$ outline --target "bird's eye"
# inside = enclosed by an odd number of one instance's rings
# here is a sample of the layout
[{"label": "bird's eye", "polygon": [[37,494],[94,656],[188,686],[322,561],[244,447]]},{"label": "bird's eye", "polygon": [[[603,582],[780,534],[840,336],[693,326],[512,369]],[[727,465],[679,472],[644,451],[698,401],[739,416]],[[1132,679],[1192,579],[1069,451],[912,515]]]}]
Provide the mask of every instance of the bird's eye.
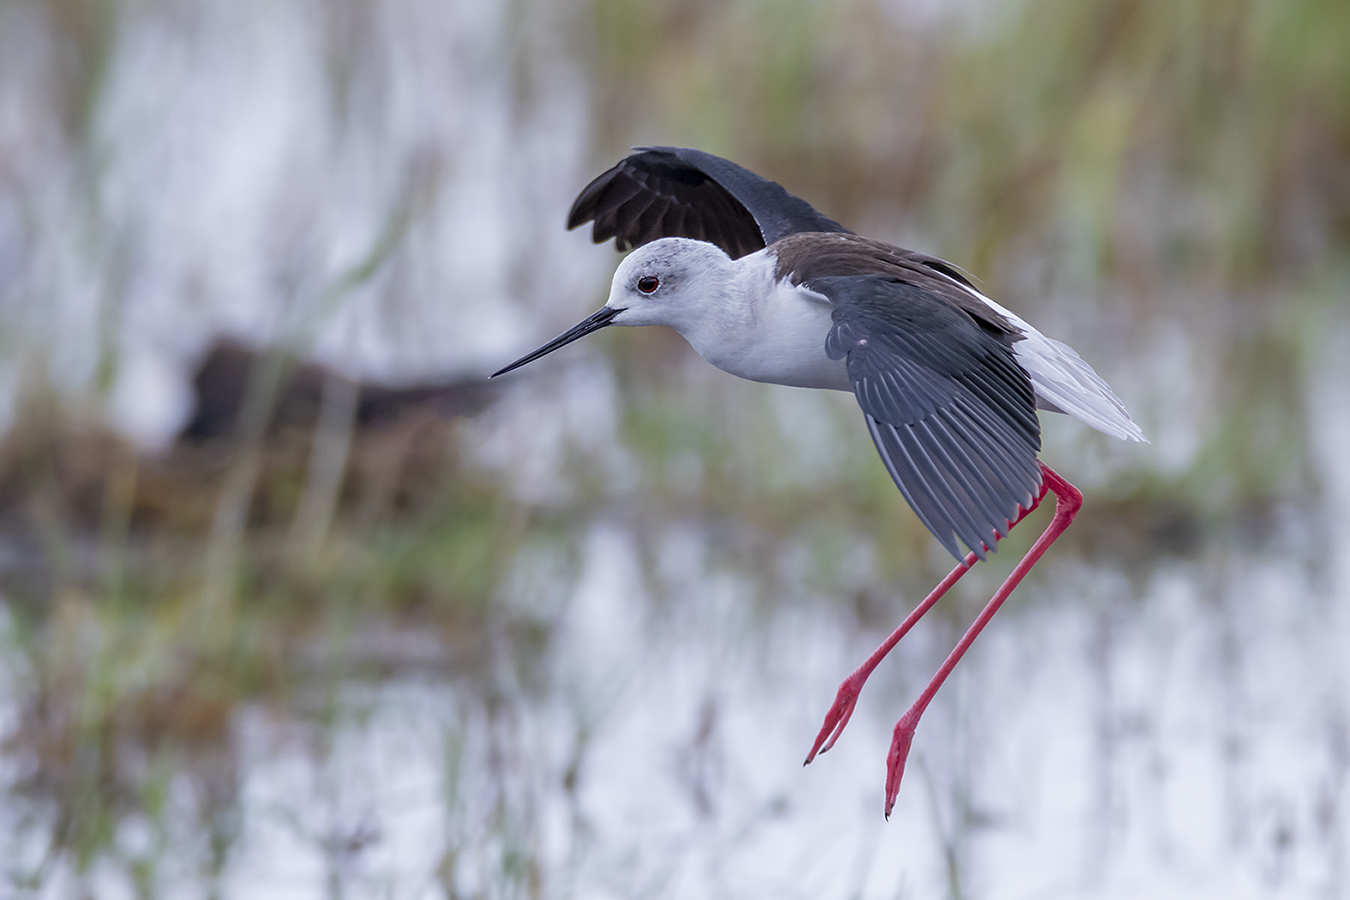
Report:
[{"label": "bird's eye", "polygon": [[645,294],[651,294],[659,287],[659,278],[650,275],[639,278],[637,282],[637,287],[639,291]]}]

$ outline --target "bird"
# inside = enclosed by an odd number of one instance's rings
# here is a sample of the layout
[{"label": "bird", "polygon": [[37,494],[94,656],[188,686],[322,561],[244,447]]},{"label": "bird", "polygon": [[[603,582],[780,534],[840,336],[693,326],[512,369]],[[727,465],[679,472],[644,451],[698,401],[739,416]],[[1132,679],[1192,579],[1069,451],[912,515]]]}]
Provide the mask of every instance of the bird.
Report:
[{"label": "bird", "polygon": [[592,240],[628,252],[616,269],[605,305],[570,330],[489,376],[500,377],[607,326],[665,325],[674,328],[710,364],[740,378],[782,385],[853,392],[882,462],[913,512],[958,564],[868,658],[842,682],[804,763],[808,764],[838,741],[872,671],[924,614],[1050,493],[1055,495],[1055,513],[1041,535],[999,588],[892,731],[885,786],[885,818],[892,814],[917,724],[942,684],[1015,587],[1074,519],[1082,503],[1081,492],[1042,461],[1039,411],[1067,414],[1118,440],[1148,441],[1115,393],[1072,348],[1047,336],[982,293],[959,267],[939,258],[858,235],[770,180],[714,154],[692,148],[640,146],[581,190],[567,217],[568,230],[592,222]]}]

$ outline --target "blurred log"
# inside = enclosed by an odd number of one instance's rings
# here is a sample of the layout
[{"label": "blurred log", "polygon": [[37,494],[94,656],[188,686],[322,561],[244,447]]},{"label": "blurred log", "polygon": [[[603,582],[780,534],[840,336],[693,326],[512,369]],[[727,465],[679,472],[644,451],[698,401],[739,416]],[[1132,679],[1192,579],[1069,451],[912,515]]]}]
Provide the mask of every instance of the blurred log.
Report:
[{"label": "blurred log", "polygon": [[[220,341],[206,354],[193,379],[195,403],[193,416],[179,434],[180,443],[199,444],[232,440],[238,433],[239,421],[252,381],[267,360],[266,354],[233,341]],[[492,400],[497,392],[485,379],[468,379],[399,387],[358,383],[354,425],[357,431],[395,422],[412,414],[431,414],[446,419],[476,414]],[[348,380],[317,364],[305,363],[294,367],[284,378],[273,404],[266,431],[270,436],[288,428],[312,430],[318,422],[325,382],[334,379]]]}]

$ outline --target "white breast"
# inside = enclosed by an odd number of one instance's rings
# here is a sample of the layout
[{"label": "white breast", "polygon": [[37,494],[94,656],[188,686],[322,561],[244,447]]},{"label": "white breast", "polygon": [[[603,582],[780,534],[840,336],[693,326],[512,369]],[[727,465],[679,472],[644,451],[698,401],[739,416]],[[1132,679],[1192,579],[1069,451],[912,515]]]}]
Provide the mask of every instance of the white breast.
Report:
[{"label": "white breast", "polygon": [[832,326],[831,306],[827,298],[773,278],[774,259],[762,251],[739,260],[736,281],[727,295],[733,301],[710,309],[698,321],[677,326],[686,339],[709,363],[731,374],[750,380],[791,386],[853,391],[844,361],[830,359],[825,352],[826,339]]}]

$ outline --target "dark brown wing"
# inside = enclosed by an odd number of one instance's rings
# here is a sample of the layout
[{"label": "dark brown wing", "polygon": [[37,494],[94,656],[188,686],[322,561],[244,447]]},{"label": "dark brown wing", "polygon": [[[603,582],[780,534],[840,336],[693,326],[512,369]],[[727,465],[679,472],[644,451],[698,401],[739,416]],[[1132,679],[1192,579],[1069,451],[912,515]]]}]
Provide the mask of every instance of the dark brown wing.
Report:
[{"label": "dark brown wing", "polygon": [[804,232],[850,232],[841,225],[824,216],[777,184],[713,154],[687,148],[643,147],[592,181],[575,200],[567,221],[569,230],[594,220],[592,236],[596,244],[615,237],[617,250],[626,251],[664,237],[683,237],[711,242],[736,259],[793,234]]}]

